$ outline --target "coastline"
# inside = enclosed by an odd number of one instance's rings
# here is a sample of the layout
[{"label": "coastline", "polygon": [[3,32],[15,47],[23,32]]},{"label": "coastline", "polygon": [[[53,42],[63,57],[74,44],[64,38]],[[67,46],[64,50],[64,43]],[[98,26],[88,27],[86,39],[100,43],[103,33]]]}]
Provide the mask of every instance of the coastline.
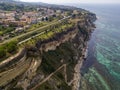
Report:
[{"label": "coastline", "polygon": [[[31,49],[35,49],[31,47],[27,52],[28,58],[30,53],[35,54],[39,52],[40,52],[39,54],[40,58],[43,53],[44,52],[48,52],[48,54],[50,50],[56,51],[54,50],[58,49],[55,47],[59,47],[62,44],[66,42],[70,42],[72,45],[73,46],[71,50],[73,50],[75,55],[74,55],[75,57],[72,62],[74,63],[74,66],[72,67],[73,71],[70,78],[72,77],[71,83],[70,81],[68,84],[68,86],[71,86],[72,90],[79,90],[81,77],[80,71],[81,73],[80,68],[82,67],[84,59],[85,58],[87,57],[87,45],[88,39],[92,32],[91,28],[95,28],[91,26],[93,25],[93,23],[88,21],[91,20],[95,20],[90,18],[88,18],[86,19],[83,24],[85,25],[81,25],[81,22],[77,23],[79,26],[79,28],[74,28],[62,33],[59,35],[57,35],[55,36],[59,38],[55,39],[49,39],[48,41],[40,43],[37,48],[39,50],[33,50]],[[68,62],[67,59],[64,63],[65,63],[69,62],[69,58],[70,58],[72,57],[68,57]],[[40,67],[41,72],[40,70],[41,73],[42,69]],[[43,66],[45,65],[43,62]],[[26,54],[22,54],[25,55],[26,57]],[[58,59],[57,64],[59,61]],[[66,49],[64,50],[68,51]],[[61,63],[60,64],[64,64],[63,65],[65,64]],[[56,67],[53,68],[56,69]],[[46,74],[44,73],[43,73],[44,75]],[[60,35],[61,35],[61,39],[60,36]],[[65,46],[63,47],[66,48]],[[73,52],[72,55],[73,57]],[[66,53],[65,55],[67,56]],[[76,61],[75,63],[73,62]],[[50,65],[52,64],[47,64]],[[55,86],[56,88],[56,83]],[[87,27],[86,25],[87,23]],[[64,55],[63,53],[62,55]],[[10,61],[12,61],[11,59]],[[59,63],[58,65],[59,67]],[[22,66],[21,68],[23,68]],[[42,70],[44,71],[44,69]],[[72,75],[73,73],[73,77]],[[32,57],[33,59],[33,56]],[[37,72],[37,69],[36,70]],[[69,74],[70,76],[70,73]]]},{"label": "coastline", "polygon": [[[84,55],[82,57],[79,58],[78,63],[75,66],[74,70],[75,70],[74,77],[73,77],[73,87],[72,90],[79,90],[80,87],[81,74],[80,73],[81,71],[80,70],[81,67],[82,67],[84,59],[85,60],[85,58],[87,58],[87,57],[85,57],[85,54],[88,53],[87,51],[88,51],[87,45],[85,48],[84,47],[82,53]],[[88,44],[87,44],[88,45]]]},{"label": "coastline", "polygon": [[[87,41],[84,41],[84,45],[85,45],[82,49],[82,55],[83,56],[79,57],[77,64],[75,65],[74,72],[75,70],[74,74],[73,81],[73,86],[72,90],[79,90],[80,88],[81,75],[80,72],[81,72],[80,69],[82,66],[85,59],[86,61],[88,54],[88,44],[89,40],[85,40]],[[90,37],[96,27],[95,26],[93,23],[94,21],[96,21],[96,19],[99,19],[97,18],[95,18],[95,20],[94,19],[92,23],[90,23],[90,25],[88,29],[91,31],[89,32],[88,33],[88,37],[89,39],[92,37]]]}]

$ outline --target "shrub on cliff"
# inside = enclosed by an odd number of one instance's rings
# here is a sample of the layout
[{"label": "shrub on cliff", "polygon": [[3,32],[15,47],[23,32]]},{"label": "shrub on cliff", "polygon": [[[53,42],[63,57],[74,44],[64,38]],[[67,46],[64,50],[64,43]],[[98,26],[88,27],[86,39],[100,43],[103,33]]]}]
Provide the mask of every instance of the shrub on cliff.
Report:
[{"label": "shrub on cliff", "polygon": [[8,43],[4,44],[0,46],[0,58],[2,58],[6,57],[7,53],[12,53],[16,51],[17,49],[17,41],[15,40],[13,41],[12,41]]},{"label": "shrub on cliff", "polygon": [[16,41],[12,41],[6,45],[6,49],[8,53],[11,53],[16,51],[17,47],[17,42]]},{"label": "shrub on cliff", "polygon": [[2,46],[0,46],[0,58],[4,58],[2,57],[6,56],[6,52],[4,47]]}]

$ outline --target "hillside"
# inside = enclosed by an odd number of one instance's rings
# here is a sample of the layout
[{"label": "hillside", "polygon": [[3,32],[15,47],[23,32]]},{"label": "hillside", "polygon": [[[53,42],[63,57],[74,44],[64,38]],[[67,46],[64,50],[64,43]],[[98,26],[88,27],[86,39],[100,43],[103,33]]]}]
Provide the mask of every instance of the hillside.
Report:
[{"label": "hillside", "polygon": [[[81,78],[80,77],[80,69],[82,65],[83,60],[86,58],[85,53],[87,46],[87,42],[90,38],[90,36],[95,27],[94,22],[96,19],[96,15],[92,13],[82,9],[75,8],[64,6],[64,8],[59,6],[49,5],[52,7],[51,8],[59,10],[74,12],[73,14],[69,16],[69,13],[66,18],[59,19],[44,26],[40,27],[35,30],[25,33],[22,34],[10,39],[10,41],[15,39],[16,40],[17,40],[15,44],[10,44],[9,40],[4,41],[1,45],[5,45],[6,43],[7,48],[4,47],[7,52],[6,54],[8,54],[12,51],[11,48],[8,49],[9,46],[16,47],[17,51],[16,54],[9,57],[1,62],[0,63],[0,89],[3,90],[78,90],[80,83]],[[10,5],[15,5],[13,4],[7,3]],[[19,6],[18,4],[14,9]]]}]

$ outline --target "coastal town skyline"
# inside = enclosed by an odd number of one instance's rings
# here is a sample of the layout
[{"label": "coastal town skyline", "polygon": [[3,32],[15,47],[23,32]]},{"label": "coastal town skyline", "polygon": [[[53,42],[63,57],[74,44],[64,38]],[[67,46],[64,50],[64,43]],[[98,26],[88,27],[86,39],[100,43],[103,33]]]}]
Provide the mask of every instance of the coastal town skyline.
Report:
[{"label": "coastal town skyline", "polygon": [[106,0],[98,0],[100,1],[96,0],[21,0],[19,1],[30,2],[42,2],[46,3],[59,4],[72,3],[93,3],[96,4],[94,3],[101,4],[120,4],[120,0],[108,0],[110,1]]}]

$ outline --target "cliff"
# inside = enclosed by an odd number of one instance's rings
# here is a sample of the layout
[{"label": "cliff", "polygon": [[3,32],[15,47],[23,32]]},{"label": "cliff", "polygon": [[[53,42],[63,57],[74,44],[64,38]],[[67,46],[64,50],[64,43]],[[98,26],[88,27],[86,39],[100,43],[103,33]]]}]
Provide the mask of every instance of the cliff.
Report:
[{"label": "cliff", "polygon": [[[35,45],[35,46],[30,47],[26,47],[24,50],[24,54],[23,52],[20,52],[20,54],[15,56],[16,57],[12,58],[16,60],[9,60],[9,63],[3,63],[3,65],[1,67],[3,70],[14,67],[16,65],[15,69],[11,69],[9,73],[5,72],[8,76],[10,72],[11,77],[9,79],[9,76],[6,80],[0,81],[0,83],[1,89],[14,90],[23,90],[21,89],[28,90],[78,90],[80,82],[80,69],[85,56],[86,46],[87,48],[87,42],[89,39],[91,34],[95,27],[93,23],[96,19],[96,18],[95,14],[88,13],[82,22],[78,20],[76,24],[73,28],[70,28],[63,32],[57,34],[53,36],[53,37],[43,41],[39,40]],[[7,65],[9,67],[5,68],[3,68]],[[0,76],[5,74],[3,72],[1,75]],[[2,72],[2,69],[1,70],[0,72]],[[22,65],[22,67],[19,66]],[[19,70],[18,72],[16,71]]]}]

